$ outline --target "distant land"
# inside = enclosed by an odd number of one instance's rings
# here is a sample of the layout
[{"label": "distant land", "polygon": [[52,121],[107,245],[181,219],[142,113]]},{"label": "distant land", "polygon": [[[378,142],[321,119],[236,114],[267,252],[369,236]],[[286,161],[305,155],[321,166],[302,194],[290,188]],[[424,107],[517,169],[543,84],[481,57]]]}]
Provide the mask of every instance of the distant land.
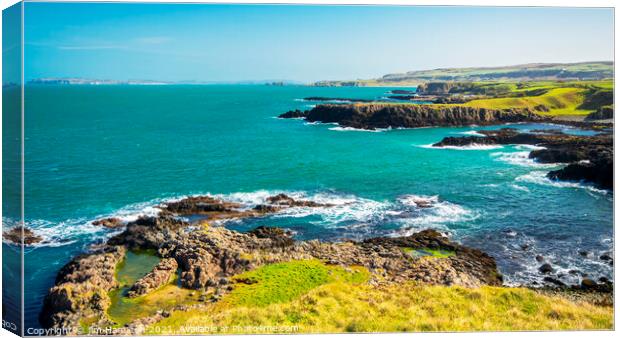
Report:
[{"label": "distant land", "polygon": [[562,63],[536,63],[498,67],[445,68],[426,70],[411,71],[404,73],[387,74],[377,79],[342,81],[323,81],[315,82],[313,86],[415,86],[425,82],[436,81],[517,81],[566,80],[598,80],[614,78],[613,61],[598,61],[596,62]]},{"label": "distant land", "polygon": [[217,84],[255,84],[276,86],[293,85],[299,85],[300,83],[284,80],[231,81],[175,81],[137,80],[120,80],[98,79],[77,78],[61,77],[52,77],[48,78],[38,78],[28,81],[29,84],[56,85],[194,85]]}]

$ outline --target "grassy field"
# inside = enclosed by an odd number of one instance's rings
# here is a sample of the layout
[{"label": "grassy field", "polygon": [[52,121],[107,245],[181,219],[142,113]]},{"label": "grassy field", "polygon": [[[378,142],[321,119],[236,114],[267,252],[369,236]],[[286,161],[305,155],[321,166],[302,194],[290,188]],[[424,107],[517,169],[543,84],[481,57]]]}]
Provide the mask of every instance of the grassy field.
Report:
[{"label": "grassy field", "polygon": [[169,318],[147,328],[147,334],[252,333],[291,333],[441,331],[509,330],[611,329],[613,325],[613,308],[573,303],[561,298],[541,295],[531,290],[520,288],[486,287],[475,289],[438,286],[421,286],[412,282],[399,285],[373,286],[365,282],[369,275],[368,271],[358,268],[346,270],[342,268],[329,266],[317,261],[292,261],[263,267],[235,278],[238,282],[231,293],[223,297],[221,301],[211,304],[200,310],[173,312]]},{"label": "grassy field", "polygon": [[466,106],[493,109],[528,108],[535,110],[536,107],[541,105],[547,107],[548,111],[539,111],[540,114],[547,115],[587,115],[595,110],[590,110],[580,109],[580,105],[583,103],[586,96],[587,89],[579,88],[555,88],[542,95],[538,96],[514,97],[500,98],[482,99],[470,101],[461,105]]},{"label": "grassy field", "polygon": [[539,82],[521,83],[504,97],[477,99],[459,105],[474,107],[493,109],[528,108],[536,111],[540,114],[552,116],[569,115],[586,115],[595,111],[602,106],[612,103],[613,81],[573,81],[571,82]]}]

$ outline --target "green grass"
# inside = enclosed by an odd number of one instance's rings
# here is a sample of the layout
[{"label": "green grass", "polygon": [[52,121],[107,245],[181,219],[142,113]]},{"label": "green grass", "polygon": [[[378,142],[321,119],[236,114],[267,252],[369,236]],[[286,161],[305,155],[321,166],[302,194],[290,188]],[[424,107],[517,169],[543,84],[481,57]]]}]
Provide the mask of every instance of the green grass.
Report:
[{"label": "green grass", "polygon": [[420,257],[448,258],[456,255],[454,251],[438,249],[424,248],[416,249],[408,247],[403,247],[405,248],[401,248],[405,253],[410,255],[415,258]]},{"label": "green grass", "polygon": [[597,104],[583,105],[590,98],[594,97],[595,93],[602,91],[609,91],[613,89],[613,81],[609,80],[603,80],[601,81],[572,81],[568,82],[546,81],[520,82],[516,86],[511,92],[507,93],[502,97],[477,99],[457,105],[481,108],[494,109],[528,108],[535,111],[537,107],[542,106],[546,107],[548,111],[538,111],[539,114],[552,116],[569,115],[586,115],[598,109]]},{"label": "green grass", "polygon": [[550,115],[585,115],[590,113],[594,110],[582,110],[577,108],[584,102],[587,89],[579,88],[572,88],[557,88],[551,89],[545,94],[538,96],[515,97],[483,99],[470,101],[460,105],[465,106],[492,109],[529,108],[534,110],[536,106],[544,105],[550,110],[547,112],[541,112],[541,114]]},{"label": "green grass", "polygon": [[237,282],[234,289],[225,300],[228,304],[250,306],[265,306],[270,304],[286,302],[296,298],[321,285],[337,281],[341,281],[353,283],[363,283],[368,277],[368,272],[360,268],[353,269],[349,272],[340,267],[326,265],[318,260],[303,260],[267,265],[237,276],[232,280]]},{"label": "green grass", "polygon": [[[317,287],[286,302],[256,305],[234,305],[223,303],[198,311],[175,313],[170,317],[148,328],[147,333],[182,334],[189,328],[203,327],[209,330],[195,333],[281,333],[284,328],[291,328],[298,333],[454,331],[542,330],[613,329],[613,308],[595,306],[583,303],[573,303],[559,297],[544,296],[523,288],[485,287],[471,289],[459,287],[423,286],[412,283],[379,287],[366,284],[355,284],[344,281],[334,281]],[[232,327],[237,327],[239,331],[226,331]]]},{"label": "green grass", "polygon": [[[613,86],[613,80],[598,80],[594,81],[568,81],[564,82],[556,81],[501,82],[480,81],[461,84],[455,95],[465,97],[474,95],[474,99],[464,103],[446,104],[433,104],[429,105],[439,108],[443,107],[464,106],[491,109],[507,109],[518,108],[523,109],[527,108],[539,114],[550,116],[575,115],[588,115],[603,106],[611,104],[609,99]],[[355,105],[372,105],[390,106],[418,104],[411,102],[371,102],[369,103],[355,103]],[[493,95],[483,95],[488,92]],[[546,109],[539,109],[542,105]]]}]

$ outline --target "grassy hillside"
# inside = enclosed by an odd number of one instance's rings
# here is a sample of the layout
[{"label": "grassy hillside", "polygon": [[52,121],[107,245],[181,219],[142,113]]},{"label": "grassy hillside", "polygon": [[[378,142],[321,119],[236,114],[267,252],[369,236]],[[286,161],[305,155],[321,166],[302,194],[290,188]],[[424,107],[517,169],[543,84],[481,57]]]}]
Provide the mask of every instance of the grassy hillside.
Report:
[{"label": "grassy hillside", "polygon": [[467,102],[461,105],[476,107],[494,109],[527,108],[534,110],[538,107],[543,106],[550,110],[548,111],[538,111],[542,114],[553,115],[585,115],[590,113],[594,110],[589,110],[581,109],[580,106],[584,101],[587,89],[575,88],[556,88],[550,90],[544,94],[538,96],[516,97],[481,99]]},{"label": "grassy hillside", "polygon": [[409,86],[432,81],[513,81],[568,80],[597,80],[613,78],[613,62],[583,62],[581,63],[542,63],[497,67],[448,68],[414,71],[403,73],[388,74],[378,79],[347,81],[322,81],[314,84],[320,86]]},{"label": "grassy hillside", "polygon": [[597,110],[603,106],[607,106],[613,103],[613,81],[581,81],[579,82],[540,82],[520,83],[510,91],[502,95],[504,97],[475,99],[460,105],[467,106],[494,109],[527,108],[536,111],[540,114],[556,116],[563,115],[587,115]]},{"label": "grassy hillside", "polygon": [[[262,267],[254,271],[237,276],[234,290],[219,301],[199,310],[173,312],[169,317],[147,329],[147,334],[220,333],[277,333],[296,332],[311,333],[334,332],[468,331],[473,330],[541,330],[574,329],[609,329],[613,327],[613,308],[573,302],[557,297],[544,296],[528,289],[495,287],[484,287],[476,289],[438,286],[422,286],[411,283],[400,285],[373,286],[366,282],[370,273],[360,268],[347,269],[329,266],[317,261],[291,261]],[[435,256],[425,259],[442,259]]]}]

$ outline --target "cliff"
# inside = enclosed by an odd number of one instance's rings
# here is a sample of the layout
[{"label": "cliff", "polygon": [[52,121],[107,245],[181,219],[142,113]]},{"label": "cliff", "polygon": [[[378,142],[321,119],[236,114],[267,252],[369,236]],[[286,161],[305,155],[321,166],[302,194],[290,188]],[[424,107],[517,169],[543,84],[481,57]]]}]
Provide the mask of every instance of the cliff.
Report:
[{"label": "cliff", "polygon": [[436,126],[492,125],[504,123],[527,122],[541,122],[548,119],[538,115],[527,109],[515,109],[499,110],[471,107],[439,105],[387,104],[328,105],[319,105],[308,111],[290,111],[279,116],[281,118],[303,118],[310,122],[337,123],[342,126],[370,130],[386,128],[412,128]]}]

